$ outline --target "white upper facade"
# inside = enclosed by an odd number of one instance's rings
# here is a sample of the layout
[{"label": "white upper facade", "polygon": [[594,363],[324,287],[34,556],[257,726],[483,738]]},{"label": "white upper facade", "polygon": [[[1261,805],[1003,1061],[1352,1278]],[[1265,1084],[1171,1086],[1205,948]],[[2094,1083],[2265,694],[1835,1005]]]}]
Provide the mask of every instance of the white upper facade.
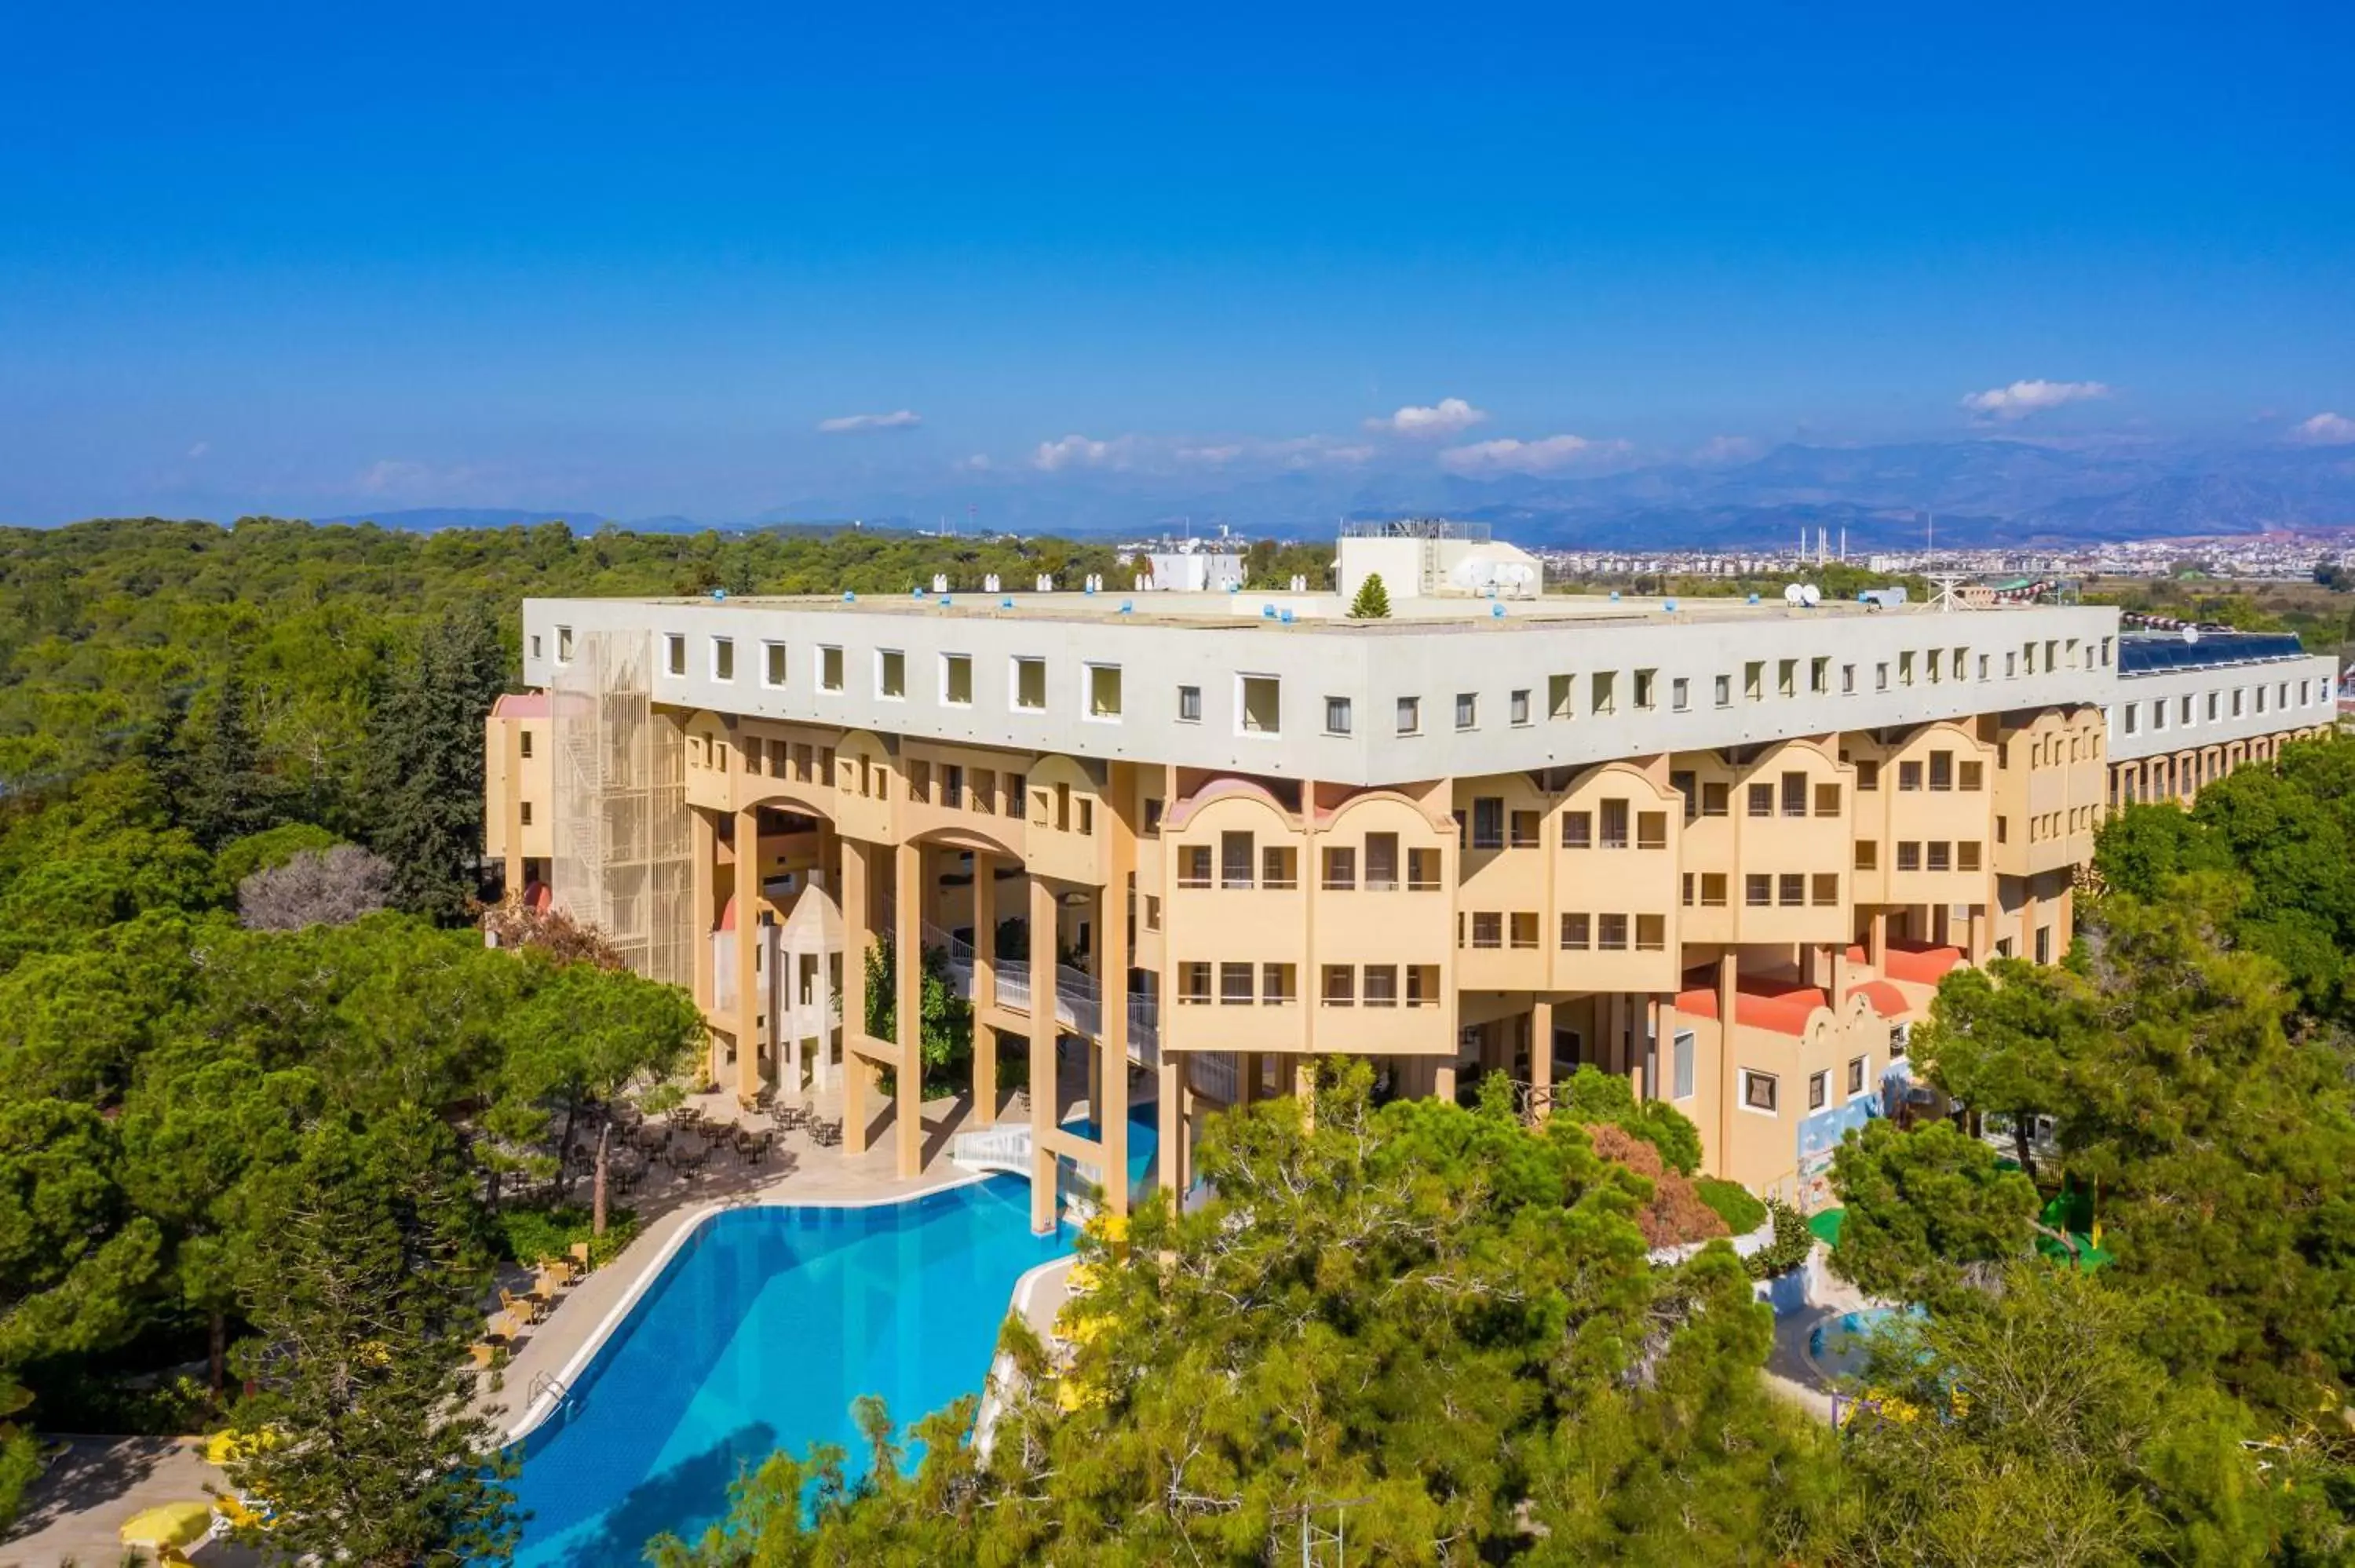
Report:
[{"label": "white upper facade", "polygon": [[578,640],[598,632],[645,638],[657,704],[1029,750],[1367,785],[1541,768],[2052,705],[2116,704],[2116,611],[2102,607],[2035,607],[1942,614],[1921,608],[1868,614],[1849,606],[1807,610],[1705,601],[1674,613],[1558,598],[1537,607],[1473,606],[1476,613],[1369,623],[1164,616],[1156,595],[1135,615],[1115,610],[1116,599],[1063,595],[868,601],[532,599],[524,603],[525,681],[547,687]]}]

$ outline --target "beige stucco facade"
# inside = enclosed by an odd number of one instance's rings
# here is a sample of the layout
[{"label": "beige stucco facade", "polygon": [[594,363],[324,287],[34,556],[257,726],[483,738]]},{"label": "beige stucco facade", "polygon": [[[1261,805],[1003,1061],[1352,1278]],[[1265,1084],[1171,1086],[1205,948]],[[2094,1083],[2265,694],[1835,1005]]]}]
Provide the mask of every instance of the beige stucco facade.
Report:
[{"label": "beige stucco facade", "polygon": [[[1701,1129],[1710,1171],[1808,1202],[1840,1129],[1902,1099],[1903,1039],[1946,969],[2003,953],[2054,960],[2069,945],[2075,882],[2126,767],[2111,755],[2111,718],[2136,683],[2117,668],[2115,611],[2047,608],[1956,614],[1642,609],[1582,600],[1370,626],[1335,621],[1304,603],[1162,613],[1055,598],[966,603],[535,601],[526,608],[527,678],[559,690],[504,700],[486,730],[486,844],[517,885],[546,883],[555,770],[591,766],[568,740],[560,680],[576,643],[604,638],[637,650],[655,674],[632,699],[677,736],[677,809],[689,817],[693,986],[711,1027],[715,1078],[793,1094],[840,1074],[852,1150],[888,1136],[912,1170],[923,1139],[911,1073],[890,1107],[873,1094],[874,1072],[912,1062],[915,1038],[872,1039],[858,1005],[826,1022],[877,940],[942,953],[976,1008],[975,1121],[999,1121],[1011,1078],[1050,1083],[1058,1045],[1089,1054],[1092,1137],[1041,1099],[1029,1107],[1040,1206],[1052,1204],[1056,1157],[1120,1170],[1131,1076],[1146,1075],[1166,1150],[1182,1150],[1196,1110],[1290,1081],[1287,1062],[1335,1052],[1375,1059],[1385,1093],[1446,1094],[1502,1073],[1540,1115],[1559,1077],[1589,1064],[1678,1106]],[[2226,741],[2204,777],[2329,722],[2310,701],[2270,705],[2276,727]],[[807,898],[824,900],[839,948],[797,952],[784,936]],[[917,965],[899,966],[900,1019],[913,1018]]]}]

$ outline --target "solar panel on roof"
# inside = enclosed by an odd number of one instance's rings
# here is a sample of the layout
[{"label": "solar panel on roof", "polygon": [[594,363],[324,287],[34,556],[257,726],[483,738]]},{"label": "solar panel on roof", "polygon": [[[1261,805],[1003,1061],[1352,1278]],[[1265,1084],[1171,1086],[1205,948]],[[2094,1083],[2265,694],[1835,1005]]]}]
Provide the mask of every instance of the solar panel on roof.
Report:
[{"label": "solar panel on roof", "polygon": [[2121,637],[2117,665],[2122,677],[2188,669],[2217,667],[2296,658],[2304,652],[2299,638],[2293,633],[2202,632],[2196,641],[2186,642],[2177,633],[2131,634]]}]

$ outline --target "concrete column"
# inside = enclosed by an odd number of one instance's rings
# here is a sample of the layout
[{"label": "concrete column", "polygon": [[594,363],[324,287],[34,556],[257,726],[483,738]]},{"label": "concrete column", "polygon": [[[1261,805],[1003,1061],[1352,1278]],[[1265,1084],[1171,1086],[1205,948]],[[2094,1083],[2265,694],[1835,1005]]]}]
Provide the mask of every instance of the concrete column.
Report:
[{"label": "concrete column", "polygon": [[[1730,1167],[1731,1132],[1738,1089],[1738,1077],[1735,1064],[1736,1012],[1738,1001],[1738,953],[1730,948],[1721,955],[1717,982],[1719,1047],[1716,1076],[1718,1083],[1718,1128],[1714,1147],[1707,1151],[1706,1166],[1710,1173],[1722,1176]],[[1874,954],[1881,952],[1885,916],[1877,911],[1873,918]]]},{"label": "concrete column", "polygon": [[1530,1086],[1533,1121],[1542,1122],[1550,1116],[1552,1079],[1553,1001],[1549,997],[1533,998],[1530,1018]]},{"label": "concrete column", "polygon": [[1191,1120],[1186,1102],[1190,1091],[1189,1075],[1190,1058],[1184,1053],[1163,1051],[1158,1059],[1158,1146],[1156,1181],[1161,1189],[1180,1199],[1190,1181],[1188,1136]]},{"label": "concrete column", "polygon": [[746,807],[736,811],[733,890],[737,910],[734,948],[735,977],[736,1089],[741,1096],[755,1093],[761,1085],[759,1011],[761,1001],[756,970],[759,933],[759,842],[757,808]]},{"label": "concrete column", "polygon": [[812,1091],[832,1088],[837,1070],[834,1065],[834,1032],[830,1022],[834,996],[827,955],[821,946],[815,956],[813,979],[814,1031],[816,1056],[811,1075]]},{"label": "concrete column", "polygon": [[2035,956],[2035,934],[2038,914],[2037,876],[2022,877],[2022,901],[2020,910],[2020,938],[2015,956],[2032,960]]},{"label": "concrete column", "polygon": [[1032,1230],[1041,1234],[1053,1229],[1057,1212],[1056,1160],[1044,1143],[1055,1122],[1059,1107],[1055,1052],[1057,1033],[1053,987],[1055,895],[1046,880],[1034,873],[1028,875],[1030,959],[1029,1102],[1033,1141],[1031,1209]]},{"label": "concrete column", "polygon": [[1887,911],[1882,908],[1875,908],[1871,915],[1869,927],[1868,959],[1877,978],[1885,978],[1887,948]]},{"label": "concrete column", "polygon": [[[1107,1201],[1112,1214],[1126,1215],[1132,1198],[1127,1165],[1129,1086],[1127,988],[1130,951],[1125,904],[1125,875],[1119,868],[1123,857],[1115,851],[1111,879],[1098,893],[1098,930],[1095,949],[1101,1012],[1097,1057],[1101,1065],[1102,1103],[1094,1107],[1105,1149]],[[1125,825],[1119,810],[1107,810],[1108,825],[1117,840]]]},{"label": "concrete column", "polygon": [[995,946],[996,908],[994,856],[977,850],[974,855],[974,891],[973,1066],[974,1123],[977,1127],[993,1125],[997,1120],[999,1106],[996,1034],[989,1021],[996,1003]]},{"label": "concrete column", "polygon": [[1838,943],[1828,945],[1822,949],[1827,975],[1826,989],[1830,1005],[1836,1014],[1842,1010],[1849,988],[1845,945]]},{"label": "concrete column", "polygon": [[689,808],[692,872],[693,995],[699,1008],[711,1009],[716,1001],[716,966],[711,938],[716,911],[715,896],[717,837],[710,816],[701,808]]},{"label": "concrete column", "polygon": [[842,960],[842,1046],[844,1151],[847,1157],[863,1154],[867,1149],[868,1094],[873,1069],[855,1047],[866,1039],[866,964],[869,942],[868,864],[864,842],[846,837],[840,840],[844,943]]},{"label": "concrete column", "polygon": [[922,932],[923,882],[923,852],[918,844],[904,842],[896,848],[894,927],[895,1027],[900,1061],[895,1075],[896,1105],[895,1131],[897,1173],[902,1180],[920,1176],[922,1163]]},{"label": "concrete column", "polygon": [[1456,1058],[1451,1056],[1441,1059],[1433,1069],[1433,1097],[1444,1104],[1452,1105],[1455,1103],[1457,1088],[1457,1074]]},{"label": "concrete column", "polygon": [[1639,1069],[1635,1089],[1637,1101],[1668,1098],[1661,1086],[1661,1054],[1668,1048],[1668,1041],[1664,1026],[1666,1008],[1661,995],[1654,993],[1647,997],[1644,1012],[1645,1026],[1648,1038],[1638,1046]]}]

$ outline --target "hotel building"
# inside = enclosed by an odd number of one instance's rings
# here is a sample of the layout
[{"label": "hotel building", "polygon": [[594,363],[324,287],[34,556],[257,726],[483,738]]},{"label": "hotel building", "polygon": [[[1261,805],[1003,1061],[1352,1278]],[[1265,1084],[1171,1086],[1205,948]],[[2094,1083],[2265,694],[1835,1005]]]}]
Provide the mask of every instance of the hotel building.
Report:
[{"label": "hotel building", "polygon": [[[851,1151],[888,1138],[908,1175],[924,1158],[919,1074],[900,1070],[888,1107],[874,1075],[914,1059],[919,965],[895,964],[896,1039],[877,1039],[839,999],[876,944],[933,953],[975,1007],[972,1115],[1033,1171],[1035,1216],[1051,1214],[1059,1178],[1126,1170],[1131,1069],[1156,1098],[1163,1180],[1185,1184],[1188,1131],[1201,1109],[1282,1091],[1311,1054],[1372,1057],[1388,1093],[1451,1095],[1477,1072],[1507,1074],[1540,1115],[1562,1075],[1593,1064],[1694,1120],[1711,1171],[1812,1206],[1841,1131],[1902,1097],[1906,1035],[1949,968],[2007,954],[2051,962],[2069,946],[2075,888],[2105,812],[2132,800],[2170,799],[2335,723],[2332,664],[2277,638],[2123,634],[2114,609],[1632,602],[1526,592],[1514,571],[1482,566],[1480,596],[1445,591],[1452,576],[1401,554],[1391,620],[1348,621],[1332,595],[932,593],[903,599],[534,599],[524,606],[524,694],[502,699],[487,724],[487,848],[515,886],[600,926],[645,973],[691,988],[709,1022],[717,1082],[839,1097]],[[1007,1088],[1055,1083],[1058,1044],[1089,1061],[1090,1121],[1067,1124],[1052,1092],[1009,1122]]]}]

